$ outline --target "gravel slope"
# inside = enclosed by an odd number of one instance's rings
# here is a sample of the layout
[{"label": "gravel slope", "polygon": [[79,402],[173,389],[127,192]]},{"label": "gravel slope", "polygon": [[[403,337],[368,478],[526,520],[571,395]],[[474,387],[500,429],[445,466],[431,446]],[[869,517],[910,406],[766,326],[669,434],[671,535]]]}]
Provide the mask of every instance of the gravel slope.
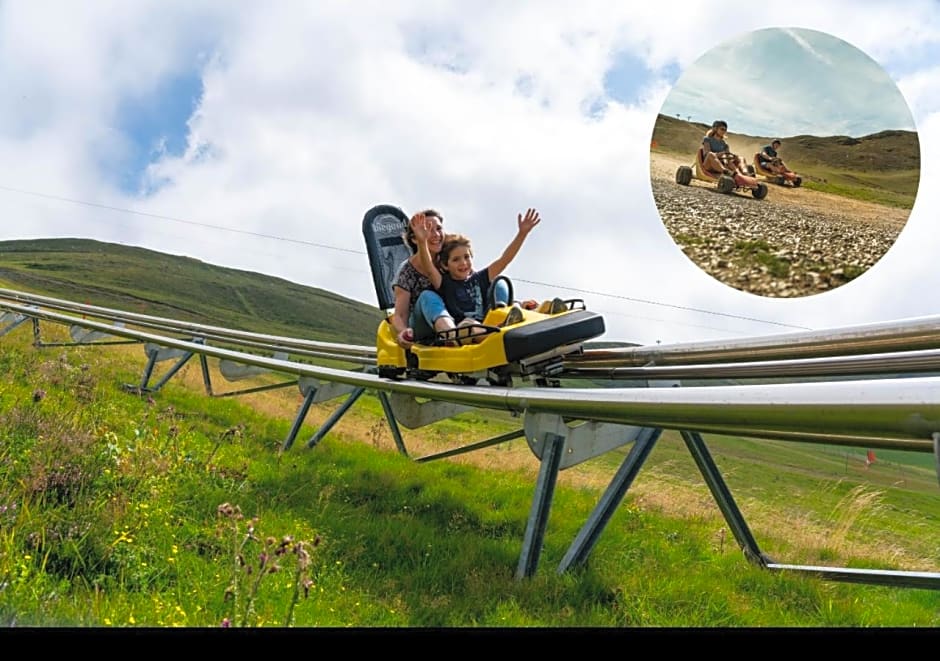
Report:
[{"label": "gravel slope", "polygon": [[769,184],[769,194],[762,200],[753,199],[749,191],[721,194],[711,184],[694,180],[688,187],[675,183],[676,167],[686,163],[673,156],[653,153],[651,157],[651,188],[660,216],[671,236],[693,262],[716,279],[737,289],[767,297],[799,297],[823,292],[837,287],[864,273],[891,248],[909,216],[908,210],[856,202],[802,188],[796,189]]}]

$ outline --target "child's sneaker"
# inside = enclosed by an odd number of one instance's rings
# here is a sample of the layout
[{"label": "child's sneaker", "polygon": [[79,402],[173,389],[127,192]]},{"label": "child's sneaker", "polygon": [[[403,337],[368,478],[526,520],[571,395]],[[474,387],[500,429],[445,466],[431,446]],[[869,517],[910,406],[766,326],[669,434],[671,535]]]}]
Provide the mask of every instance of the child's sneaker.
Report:
[{"label": "child's sneaker", "polygon": [[455,330],[458,345],[463,345],[479,343],[488,332],[486,327],[478,322],[474,319],[468,317],[461,321]]},{"label": "child's sneaker", "polygon": [[568,310],[568,306],[566,302],[562,299],[555,297],[551,302],[549,310],[549,314],[557,314]]},{"label": "child's sneaker", "polygon": [[521,308],[512,306],[501,325],[503,327],[509,326],[520,323],[525,319]]}]

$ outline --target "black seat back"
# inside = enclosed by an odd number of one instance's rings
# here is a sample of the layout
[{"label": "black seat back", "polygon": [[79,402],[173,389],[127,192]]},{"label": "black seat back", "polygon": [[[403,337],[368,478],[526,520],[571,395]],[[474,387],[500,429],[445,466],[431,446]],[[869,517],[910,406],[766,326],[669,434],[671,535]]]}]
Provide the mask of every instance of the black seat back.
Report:
[{"label": "black seat back", "polygon": [[387,311],[395,307],[395,298],[392,284],[400,265],[413,254],[405,242],[404,235],[409,219],[400,208],[390,205],[378,205],[367,211],[363,220],[362,229],[368,255],[379,307]]}]

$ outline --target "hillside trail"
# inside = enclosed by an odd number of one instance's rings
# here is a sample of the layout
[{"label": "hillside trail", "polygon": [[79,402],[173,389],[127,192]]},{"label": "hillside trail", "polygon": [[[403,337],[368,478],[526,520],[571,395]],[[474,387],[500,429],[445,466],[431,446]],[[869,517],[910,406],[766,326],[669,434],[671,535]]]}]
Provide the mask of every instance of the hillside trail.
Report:
[{"label": "hillside trail", "polygon": [[[900,230],[905,225],[910,214],[910,210],[861,201],[805,188],[782,187],[775,184],[768,184],[770,192],[763,202],[770,205],[782,204],[801,207],[805,209],[820,212],[831,212],[835,210],[844,215],[860,222],[876,225],[886,225]],[[694,159],[694,154],[686,157],[672,153],[659,151],[650,151],[650,178],[668,180],[674,183],[677,167],[684,165],[691,165]],[[710,186],[710,184],[693,179],[690,185],[697,186]]]}]

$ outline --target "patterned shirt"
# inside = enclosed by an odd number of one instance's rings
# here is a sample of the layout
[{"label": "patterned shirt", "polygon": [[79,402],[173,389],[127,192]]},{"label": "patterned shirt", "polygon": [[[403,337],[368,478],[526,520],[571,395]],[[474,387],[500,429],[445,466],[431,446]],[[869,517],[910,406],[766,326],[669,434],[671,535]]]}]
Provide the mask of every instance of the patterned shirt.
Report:
[{"label": "patterned shirt", "polygon": [[409,310],[413,310],[415,306],[420,293],[428,289],[433,289],[433,285],[427,277],[422,274],[406,258],[399,267],[396,277],[393,284],[393,288],[398,287],[408,292],[410,296],[409,306]]}]

